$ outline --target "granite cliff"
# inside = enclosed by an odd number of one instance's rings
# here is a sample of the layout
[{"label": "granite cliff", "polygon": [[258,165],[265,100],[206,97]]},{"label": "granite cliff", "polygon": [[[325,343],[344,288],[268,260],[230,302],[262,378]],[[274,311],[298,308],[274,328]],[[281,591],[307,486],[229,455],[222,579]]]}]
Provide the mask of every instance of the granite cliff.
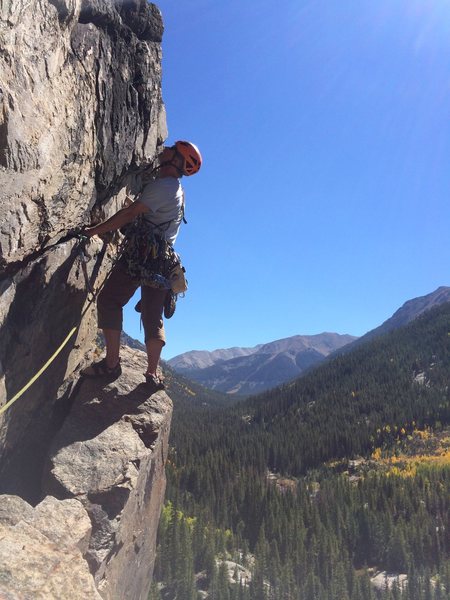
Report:
[{"label": "granite cliff", "polygon": [[[100,286],[114,258],[116,244],[90,241],[87,260],[80,255],[78,241],[67,234],[74,229],[108,216],[121,207],[126,194],[138,190],[141,167],[151,161],[167,134],[161,91],[161,44],[163,25],[159,9],[143,0],[5,0],[0,3],[0,407],[13,398],[49,358],[75,326],[76,332],[50,366],[0,418],[0,590],[7,597],[59,598],[58,585],[67,585],[71,598],[145,598],[150,584],[157,521],[164,491],[164,466],[172,403],[164,393],[149,398],[142,386],[142,357],[129,359],[120,380],[106,387],[79,382],[77,373],[90,357],[97,331],[90,289]],[[34,539],[38,554],[48,548],[48,568],[37,566],[36,577],[7,560],[21,544],[21,538]],[[78,578],[74,571],[65,584],[61,572],[69,554],[80,567]],[[29,542],[20,553],[23,565],[40,565]],[[48,514],[60,515],[61,533],[56,519],[55,531],[47,524]],[[73,540],[63,532],[70,519],[80,527],[70,527]],[[38,581],[46,582],[40,591]],[[34,581],[38,588],[27,588]]]}]

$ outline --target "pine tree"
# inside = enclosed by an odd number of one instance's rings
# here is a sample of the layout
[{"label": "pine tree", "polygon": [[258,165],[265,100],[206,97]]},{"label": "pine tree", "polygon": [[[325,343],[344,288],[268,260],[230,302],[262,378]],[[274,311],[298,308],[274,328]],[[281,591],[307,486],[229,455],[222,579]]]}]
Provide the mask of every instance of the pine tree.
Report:
[{"label": "pine tree", "polygon": [[211,581],[217,576],[216,553],[214,536],[214,532],[210,526],[205,533],[205,550],[203,567],[206,571],[206,574],[209,581]]},{"label": "pine tree", "polygon": [[375,600],[375,595],[373,589],[368,572],[365,570],[360,580],[361,584],[361,600]]},{"label": "pine tree", "polygon": [[161,600],[161,595],[157,584],[152,582],[149,593],[148,600]]},{"label": "pine tree", "polygon": [[230,589],[228,575],[228,570],[226,562],[222,561],[219,566],[218,572],[217,585],[217,600],[230,600]]},{"label": "pine tree", "polygon": [[407,547],[403,530],[401,527],[397,527],[390,538],[388,544],[386,561],[387,559],[387,569],[397,573],[404,573],[407,571],[410,560],[410,556]]},{"label": "pine tree", "polygon": [[177,596],[186,600],[196,600],[195,576],[194,569],[194,564],[192,548],[192,539],[189,527],[185,518],[182,517],[180,527],[180,536],[179,534],[180,545],[176,563],[177,572],[175,574]]}]

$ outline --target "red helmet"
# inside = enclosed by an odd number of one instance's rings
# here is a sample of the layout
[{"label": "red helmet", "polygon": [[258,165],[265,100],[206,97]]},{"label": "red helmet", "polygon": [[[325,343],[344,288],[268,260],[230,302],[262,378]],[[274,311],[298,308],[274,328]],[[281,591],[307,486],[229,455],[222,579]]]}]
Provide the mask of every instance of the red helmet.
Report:
[{"label": "red helmet", "polygon": [[175,144],[176,149],[183,158],[184,162],[182,170],[184,175],[189,176],[194,174],[198,172],[201,166],[202,162],[202,158],[199,149],[193,144],[189,142],[185,141],[176,141]]}]

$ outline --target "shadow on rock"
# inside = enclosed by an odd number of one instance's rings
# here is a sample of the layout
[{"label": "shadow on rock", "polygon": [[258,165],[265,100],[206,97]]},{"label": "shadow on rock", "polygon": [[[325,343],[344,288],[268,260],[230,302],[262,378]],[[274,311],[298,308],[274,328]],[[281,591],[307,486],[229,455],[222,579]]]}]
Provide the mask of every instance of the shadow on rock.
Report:
[{"label": "shadow on rock", "polygon": [[77,387],[77,397],[73,406],[70,416],[55,439],[52,449],[52,454],[58,451],[61,447],[95,438],[108,428],[122,419],[130,421],[138,432],[142,440],[147,447],[151,444],[152,438],[156,438],[157,433],[150,417],[158,407],[158,402],[150,392],[145,383],[138,384],[135,388],[125,392],[124,387],[95,380],[81,379]]}]

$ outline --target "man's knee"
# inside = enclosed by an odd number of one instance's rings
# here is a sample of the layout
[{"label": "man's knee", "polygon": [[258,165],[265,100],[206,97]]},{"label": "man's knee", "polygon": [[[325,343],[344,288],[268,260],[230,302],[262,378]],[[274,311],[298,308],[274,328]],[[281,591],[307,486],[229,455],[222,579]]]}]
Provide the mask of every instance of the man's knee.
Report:
[{"label": "man's knee", "polygon": [[145,335],[145,341],[154,340],[160,340],[164,346],[165,342],[165,331],[162,317],[164,302],[167,292],[166,290],[155,289],[149,288],[151,289],[143,289],[142,300],[142,319]]},{"label": "man's knee", "polygon": [[144,330],[145,336],[145,341],[146,345],[149,341],[160,342],[162,348],[166,342],[164,325],[163,325],[162,318],[158,324],[153,323],[147,324],[143,321]]},{"label": "man's knee", "polygon": [[122,326],[123,316],[122,305],[110,294],[104,288],[100,293],[97,299],[97,310],[98,326],[102,329],[108,329],[121,330]]}]

